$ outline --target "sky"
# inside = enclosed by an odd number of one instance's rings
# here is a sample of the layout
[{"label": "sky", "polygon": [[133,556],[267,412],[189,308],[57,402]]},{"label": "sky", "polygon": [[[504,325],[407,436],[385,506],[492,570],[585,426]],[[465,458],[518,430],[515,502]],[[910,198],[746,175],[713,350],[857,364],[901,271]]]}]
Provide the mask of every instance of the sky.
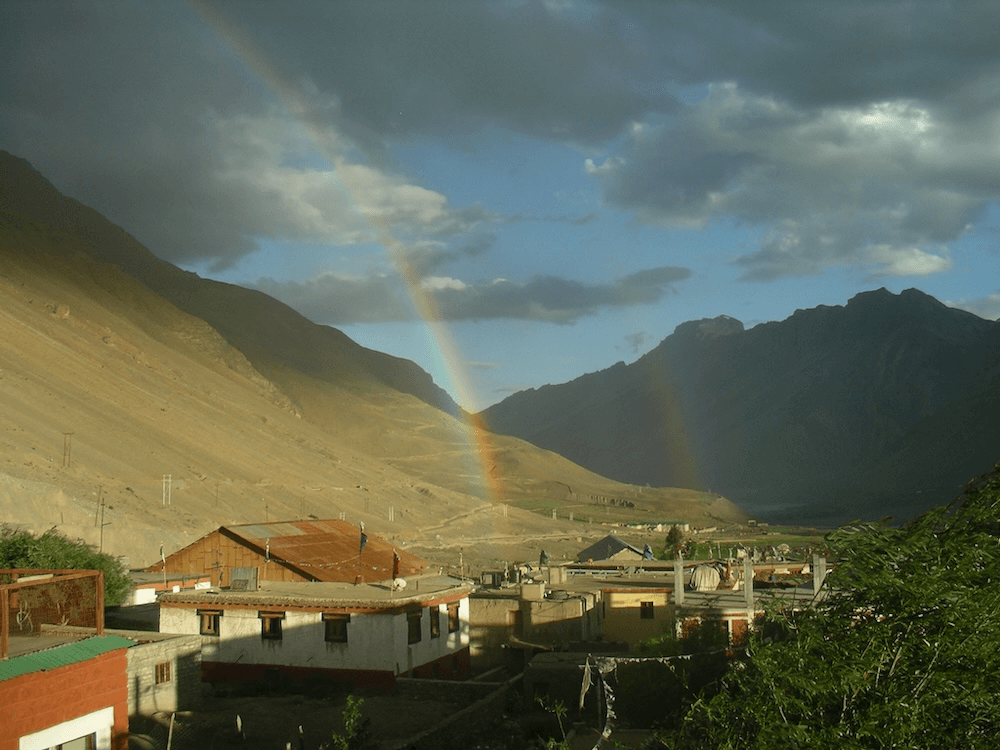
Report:
[{"label": "sky", "polygon": [[948,304],[994,320],[1000,312],[1000,2],[730,1],[608,0],[339,0],[335,2],[67,2],[27,0],[0,6],[0,148],[26,159],[61,191],[100,211],[164,259],[202,276],[258,289],[370,348],[416,361],[461,405],[474,412],[521,390],[556,384],[642,356],[685,321],[728,314],[749,327],[819,305],[842,305],[861,290],[917,288]]}]

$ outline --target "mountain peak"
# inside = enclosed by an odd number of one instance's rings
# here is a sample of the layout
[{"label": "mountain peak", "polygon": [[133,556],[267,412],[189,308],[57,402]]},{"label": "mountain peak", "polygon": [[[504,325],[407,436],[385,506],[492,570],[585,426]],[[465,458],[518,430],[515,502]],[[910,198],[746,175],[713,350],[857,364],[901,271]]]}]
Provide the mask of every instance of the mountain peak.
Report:
[{"label": "mountain peak", "polygon": [[675,328],[674,335],[696,341],[721,338],[721,337],[743,332],[745,327],[741,321],[726,315],[721,315],[714,318],[709,318],[686,322],[679,325]]}]

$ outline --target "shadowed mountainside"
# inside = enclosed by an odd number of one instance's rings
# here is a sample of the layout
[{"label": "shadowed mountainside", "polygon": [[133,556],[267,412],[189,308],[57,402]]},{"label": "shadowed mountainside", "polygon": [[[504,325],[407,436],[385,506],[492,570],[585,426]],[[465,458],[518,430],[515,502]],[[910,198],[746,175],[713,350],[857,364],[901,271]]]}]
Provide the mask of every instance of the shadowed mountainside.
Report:
[{"label": "shadowed mountainside", "polygon": [[0,152],[0,520],[40,531],[53,526],[141,565],[153,562],[162,543],[167,551],[188,543],[221,524],[342,515],[439,565],[536,558],[543,545],[555,554],[571,554],[585,540],[608,531],[579,521],[595,514],[595,498],[641,498],[636,505],[653,520],[676,519],[710,523],[746,517],[723,497],[685,490],[645,490],[606,479],[518,439],[491,435],[472,429],[448,396],[414,363],[362,348],[337,330],[316,325],[264,294],[199,278],[157,259],[128,235],[95,212],[62,195],[24,161]]},{"label": "shadowed mountainside", "polygon": [[905,519],[952,497],[1000,453],[1000,325],[949,307],[912,288],[897,295],[881,289],[856,295],[847,305],[800,310],[787,319],[746,330],[739,321],[727,317],[683,323],[653,350],[631,365],[622,364],[563,384],[515,394],[480,415],[492,430],[524,438],[606,476],[632,483],[710,488],[767,517],[839,524],[852,518],[890,515]]}]

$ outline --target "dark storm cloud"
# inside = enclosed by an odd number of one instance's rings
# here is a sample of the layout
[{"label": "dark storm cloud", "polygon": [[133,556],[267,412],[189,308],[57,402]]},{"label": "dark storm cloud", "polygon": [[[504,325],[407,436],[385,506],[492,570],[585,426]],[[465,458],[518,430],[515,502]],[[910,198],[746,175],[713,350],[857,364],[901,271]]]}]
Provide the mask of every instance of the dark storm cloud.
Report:
[{"label": "dark storm cloud", "polygon": [[542,3],[473,3],[432,0],[425,2],[357,2],[276,4],[222,4],[264,47],[286,62],[288,69],[305,71],[321,89],[337,93],[339,125],[360,143],[377,150],[386,139],[463,134],[492,122],[534,136],[597,144],[615,136],[626,122],[642,116],[652,108],[671,110],[677,105],[671,95],[642,93],[631,81],[633,69],[642,64],[645,55],[629,43],[626,20],[612,13],[598,13],[587,19],[548,11]]},{"label": "dark storm cloud", "polygon": [[996,93],[984,99],[972,92],[986,93],[981,85],[997,71],[996,38],[1000,10],[992,0],[975,0],[958,4],[936,0],[825,0],[813,2],[774,0],[748,3],[741,0],[707,0],[698,3],[614,1],[607,4],[635,22],[658,59],[660,70],[682,85],[700,85],[710,82],[733,82],[751,93],[771,95],[800,107],[862,105],[873,102],[903,98],[946,101],[991,109],[997,101]]},{"label": "dark storm cloud", "polygon": [[211,139],[206,127],[209,101],[215,113],[262,111],[258,94],[232,70],[207,31],[198,27],[182,4],[18,3],[5,6],[0,41],[4,75],[0,76],[0,145],[28,159],[60,188],[121,224],[163,256],[175,260],[197,257],[232,258],[254,247],[241,229],[242,220],[258,208],[260,201],[237,186],[221,190],[212,166]]},{"label": "dark storm cloud", "polygon": [[[61,189],[107,215],[164,258],[180,263],[202,261],[222,270],[255,249],[257,237],[347,244],[372,240],[368,216],[406,237],[466,233],[480,220],[452,209],[442,195],[438,212],[428,220],[429,194],[409,203],[418,189],[386,163],[389,142],[425,137],[457,139],[491,122],[541,137],[596,144],[615,135],[628,120],[674,105],[668,94],[649,95],[626,83],[635,58],[615,16],[599,13],[589,20],[560,16],[533,2],[515,5],[453,2],[377,3],[346,0],[342,2],[149,4],[88,2],[16,3],[6,6],[0,30],[0,146],[29,160]],[[378,206],[356,205],[360,191],[335,191],[343,176],[320,164],[296,124],[369,171],[360,187],[384,199]],[[275,98],[277,81],[299,89],[298,124]],[[388,205],[393,212],[388,218],[377,213]],[[318,189],[317,177],[332,183]]]},{"label": "dark storm cloud", "polygon": [[[620,308],[653,303],[674,290],[673,285],[688,278],[691,272],[687,268],[661,267],[646,270],[623,277],[607,284],[588,284],[552,276],[538,276],[522,284],[502,279],[475,285],[448,278],[428,277],[421,292],[429,296],[441,319],[447,321],[505,318],[567,324],[606,308]],[[395,322],[416,319],[417,315],[401,282],[394,276],[357,278],[345,278],[327,274],[304,283],[261,279],[254,287],[284,302],[312,320],[331,325],[354,323]]]},{"label": "dark storm cloud", "polygon": [[624,150],[588,165],[610,204],[629,209],[648,222],[674,227],[700,227],[714,221],[733,221],[763,230],[759,248],[735,259],[747,280],[770,280],[784,276],[820,273],[827,267],[853,265],[872,276],[925,275],[948,269],[952,262],[948,244],[961,237],[1000,193],[997,179],[1000,113],[1000,62],[995,41],[1000,24],[1000,7],[996,3],[846,2],[783,2],[633,3],[617,6],[638,19],[651,47],[658,40],[661,71],[681,84],[712,87],[678,117],[635,127]]},{"label": "dark storm cloud", "polygon": [[[167,260],[226,268],[254,250],[260,237],[342,245],[377,242],[375,226],[425,250],[414,266],[427,275],[487,244],[491,228],[505,221],[487,206],[455,208],[446,196],[413,183],[392,161],[392,146],[416,139],[436,139],[461,148],[489,125],[588,149],[591,173],[605,191],[605,202],[667,227],[698,227],[720,220],[758,227],[761,245],[735,260],[747,279],[766,280],[853,264],[875,276],[930,274],[950,266],[949,247],[1000,193],[1000,58],[996,51],[1000,6],[994,2],[882,2],[865,0],[666,2],[340,2],[286,3],[6,3],[0,30],[0,146],[28,159],[62,190],[98,209]],[[573,282],[545,277],[530,285],[441,296],[454,315],[504,314],[574,319],[573,304],[534,307],[538,298],[574,297]],[[295,88],[294,107],[277,87]]]},{"label": "dark storm cloud", "polygon": [[672,291],[674,283],[687,279],[690,275],[690,269],[673,267],[662,267],[643,271],[623,277],[609,284],[589,284],[553,276],[538,276],[525,283],[516,283],[505,280],[499,280],[483,285],[446,286],[434,291],[433,296],[444,320],[477,320],[497,318],[509,318],[567,324],[597,312],[601,308],[627,307],[653,303]]}]

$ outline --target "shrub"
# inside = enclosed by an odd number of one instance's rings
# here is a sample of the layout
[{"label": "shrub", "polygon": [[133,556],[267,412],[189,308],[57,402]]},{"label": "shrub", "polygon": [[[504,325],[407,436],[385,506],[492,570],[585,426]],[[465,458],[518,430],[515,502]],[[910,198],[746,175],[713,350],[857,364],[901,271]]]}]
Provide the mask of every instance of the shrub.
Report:
[{"label": "shrub", "polygon": [[121,561],[107,554],[100,553],[80,540],[69,540],[61,535],[53,528],[36,537],[27,531],[4,525],[0,527],[0,568],[37,568],[102,570],[104,574],[105,604],[111,607],[122,603],[131,586],[127,569]]}]

